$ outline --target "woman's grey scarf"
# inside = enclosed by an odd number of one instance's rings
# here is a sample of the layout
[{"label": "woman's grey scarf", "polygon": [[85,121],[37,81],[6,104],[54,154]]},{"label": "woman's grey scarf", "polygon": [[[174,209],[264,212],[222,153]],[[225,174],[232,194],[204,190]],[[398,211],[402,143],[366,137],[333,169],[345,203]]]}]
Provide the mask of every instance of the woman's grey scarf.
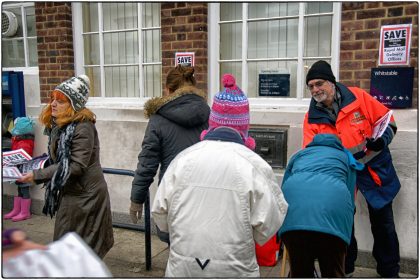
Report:
[{"label": "woman's grey scarf", "polygon": [[[57,150],[57,158],[55,162],[58,162],[58,167],[50,181],[46,183],[45,200],[45,204],[43,208],[43,212],[46,216],[49,214],[52,218],[55,214],[59,207],[60,201],[60,192],[67,181],[70,173],[69,172],[72,140],[74,133],[76,123],[71,123],[63,130],[61,130],[60,136],[56,150]],[[51,150],[50,152],[52,134],[49,138],[48,152],[51,160]]]}]

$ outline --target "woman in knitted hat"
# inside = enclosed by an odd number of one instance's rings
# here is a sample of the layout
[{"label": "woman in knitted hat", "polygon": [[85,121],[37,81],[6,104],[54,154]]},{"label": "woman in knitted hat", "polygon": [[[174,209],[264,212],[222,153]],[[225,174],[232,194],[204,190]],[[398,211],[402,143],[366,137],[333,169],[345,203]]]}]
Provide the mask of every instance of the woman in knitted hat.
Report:
[{"label": "woman in knitted hat", "polygon": [[100,163],[98,134],[95,126],[96,118],[93,112],[85,107],[89,93],[89,78],[84,75],[68,79],[59,85],[52,91],[50,101],[39,115],[39,120],[45,127],[44,133],[49,136],[48,143],[49,165],[42,169],[36,170],[23,176],[20,182],[26,182],[45,183],[45,202],[43,213],[52,217],[56,214],[56,219],[54,231],[54,240],[59,240],[65,233],[74,231],[79,234],[90,247],[99,255],[102,259],[114,244],[109,194]]},{"label": "woman in knitted hat", "polygon": [[169,232],[171,241],[169,257],[165,277],[230,278],[260,277],[255,251],[255,241],[261,245],[275,235],[285,217],[288,207],[270,165],[252,150],[256,143],[248,136],[249,120],[249,106],[247,98],[236,84],[233,75],[224,75],[223,80],[224,90],[215,96],[209,120],[209,129],[202,133],[202,141],[186,149],[176,157],[168,168],[158,188],[152,208],[152,212],[155,223],[163,230]]},{"label": "woman in knitted hat", "polygon": [[[203,92],[196,87],[196,81],[194,75],[194,68],[179,65],[170,70],[167,76],[166,83],[165,93],[163,97],[157,97],[146,102],[144,111],[146,117],[150,119],[148,123],[142,145],[142,149],[138,156],[138,164],[132,184],[131,197],[131,203],[129,211],[132,222],[136,223],[141,219],[143,206],[147,196],[149,188],[153,181],[160,165],[159,178],[159,182],[173,159],[184,149],[198,142],[201,131],[208,127],[208,120],[210,109],[207,103],[206,96]],[[157,230],[159,238],[163,241],[169,243],[169,237],[167,233],[160,232],[159,227]]]}]

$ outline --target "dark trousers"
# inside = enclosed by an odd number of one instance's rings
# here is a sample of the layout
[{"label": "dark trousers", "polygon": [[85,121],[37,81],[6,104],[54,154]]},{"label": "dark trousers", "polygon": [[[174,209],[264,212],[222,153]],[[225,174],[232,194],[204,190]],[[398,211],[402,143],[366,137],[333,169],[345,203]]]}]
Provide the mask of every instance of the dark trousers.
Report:
[{"label": "dark trousers", "polygon": [[170,242],[169,233],[161,231],[159,228],[159,227],[156,226],[157,234],[159,238],[162,242],[164,242],[168,244],[168,246],[170,246]]},{"label": "dark trousers", "polygon": [[30,197],[30,192],[29,187],[30,189],[30,184],[21,183],[17,183],[18,189],[18,196],[23,198],[25,199],[29,199]]},{"label": "dark trousers", "polygon": [[[371,229],[374,241],[372,253],[377,263],[377,272],[381,277],[390,278],[394,278],[398,277],[400,268],[399,264],[400,260],[398,237],[395,228],[392,206],[392,202],[382,208],[377,210],[373,209],[368,203],[369,216],[371,225]],[[354,272],[354,263],[357,257],[357,243],[354,237],[354,226],[353,228],[352,237],[347,256],[346,257],[346,273]]]},{"label": "dark trousers", "polygon": [[290,265],[290,276],[293,278],[314,278],[314,272],[315,268],[314,263],[317,258],[321,272],[321,276],[324,278],[340,278],[344,277],[344,263],[347,244],[340,238],[329,234],[312,231],[305,231],[297,230],[285,232],[281,237],[285,245],[289,255]]}]

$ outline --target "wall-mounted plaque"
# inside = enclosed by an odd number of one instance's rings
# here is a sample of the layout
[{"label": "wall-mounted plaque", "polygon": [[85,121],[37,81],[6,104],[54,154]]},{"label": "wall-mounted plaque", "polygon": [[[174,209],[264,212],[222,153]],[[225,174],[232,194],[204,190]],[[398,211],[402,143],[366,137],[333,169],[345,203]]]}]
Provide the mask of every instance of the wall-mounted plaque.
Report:
[{"label": "wall-mounted plaque", "polygon": [[383,67],[379,68],[371,68],[371,77],[370,94],[387,107],[392,108],[410,108],[412,104],[413,81],[414,77],[414,67]]},{"label": "wall-mounted plaque", "polygon": [[282,96],[286,97],[290,95],[290,74],[284,71],[276,70],[262,70],[259,72],[258,83],[258,92],[259,96],[275,97]]}]

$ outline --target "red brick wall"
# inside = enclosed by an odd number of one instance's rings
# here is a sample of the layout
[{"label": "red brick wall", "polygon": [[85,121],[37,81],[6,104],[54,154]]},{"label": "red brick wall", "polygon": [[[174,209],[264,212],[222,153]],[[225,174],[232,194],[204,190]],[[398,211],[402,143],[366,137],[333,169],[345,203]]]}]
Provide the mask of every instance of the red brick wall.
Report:
[{"label": "red brick wall", "polygon": [[39,70],[40,89],[41,103],[47,102],[50,93],[58,84],[74,75],[74,57],[73,46],[72,23],[72,16],[71,3],[67,2],[35,2],[36,27],[37,35],[38,60]]},{"label": "red brick wall", "polygon": [[195,77],[197,81],[197,87],[205,91],[207,90],[207,66],[208,62],[207,53],[207,43],[208,39],[207,26],[207,3],[181,2],[167,2],[161,4],[161,35],[162,57],[162,78],[163,88],[165,85],[166,75],[171,68],[175,66],[175,52],[195,52]]},{"label": "red brick wall", "polygon": [[378,67],[380,36],[380,30],[382,25],[404,24],[412,24],[412,36],[410,56],[410,66],[415,67],[414,81],[413,100],[412,105],[415,109],[418,105],[418,6],[418,2],[402,2],[397,1],[393,2],[342,2],[342,9],[340,67],[340,82],[350,86],[351,85],[361,87],[369,92],[370,88],[370,74],[371,68]]}]

